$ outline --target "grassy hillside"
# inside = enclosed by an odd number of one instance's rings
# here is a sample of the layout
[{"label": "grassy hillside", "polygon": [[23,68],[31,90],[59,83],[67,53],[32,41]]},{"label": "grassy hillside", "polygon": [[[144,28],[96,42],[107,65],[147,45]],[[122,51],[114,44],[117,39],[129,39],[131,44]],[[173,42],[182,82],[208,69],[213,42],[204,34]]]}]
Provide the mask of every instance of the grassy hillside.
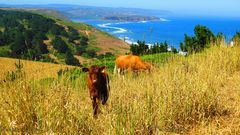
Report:
[{"label": "grassy hillside", "polygon": [[[48,61],[56,63],[65,63],[66,53],[62,47],[59,48],[58,46],[67,46],[67,50],[68,50],[73,54],[81,61],[83,56],[88,59],[94,57],[100,54],[110,53],[115,54],[122,54],[126,53],[129,49],[129,45],[119,39],[101,31],[89,25],[79,23],[75,23],[68,20],[63,16],[59,13],[51,10],[29,9],[5,9],[0,11],[0,56],[7,57],[18,57],[28,59],[35,59],[43,61]],[[55,42],[55,38],[59,38],[59,40]]]},{"label": "grassy hillside", "polygon": [[[129,76],[121,77],[115,76],[110,73],[110,83],[111,89],[110,98],[106,106],[101,106],[102,111],[97,120],[93,118],[91,102],[88,91],[86,87],[86,75],[78,69],[66,72],[61,75],[57,75],[57,71],[61,68],[66,68],[57,65],[35,62],[30,62],[24,61],[21,70],[21,74],[12,80],[6,79],[7,72],[12,70],[16,73],[20,74],[15,68],[14,64],[18,60],[0,58],[1,63],[8,63],[0,65],[2,81],[5,77],[5,81],[0,83],[1,88],[0,99],[0,125],[2,133],[12,133],[11,131],[22,133],[48,134],[53,133],[98,134],[238,134],[240,130],[240,87],[239,83],[240,79],[240,48],[236,47],[232,48],[223,46],[215,46],[201,53],[192,55],[188,57],[175,57],[163,65],[159,66],[150,74],[142,74],[138,76]],[[40,74],[35,76],[35,73]]]},{"label": "grassy hillside", "polygon": [[124,54],[129,51],[130,46],[128,44],[121,40],[105,32],[99,30],[89,25],[79,23],[57,20],[60,24],[62,24],[66,26],[71,26],[77,29],[78,29],[79,32],[85,33],[85,35],[87,35],[90,41],[89,40],[89,45],[97,50],[97,54],[103,54],[107,52],[111,52],[114,54]]},{"label": "grassy hillside", "polygon": [[49,10],[45,10],[45,12],[42,12],[37,10],[38,11],[32,11],[32,12],[40,14],[53,19],[57,22],[63,26],[71,26],[76,29],[81,33],[83,33],[88,36],[89,40],[90,40],[89,43],[92,47],[97,49],[97,54],[103,54],[107,52],[111,52],[114,54],[124,54],[129,51],[130,46],[128,44],[121,40],[116,37],[113,36],[94,27],[93,26],[81,23],[78,23],[70,21],[66,21],[66,19],[62,19],[56,18],[56,16],[55,15],[51,13],[47,12]]},{"label": "grassy hillside", "polygon": [[[57,77],[57,72],[61,69],[69,68],[73,68],[73,66],[62,65],[60,64],[55,64],[40,62],[35,62],[24,60],[22,60],[20,61],[23,66],[24,74],[26,74],[28,79],[38,79],[52,77]],[[6,79],[8,72],[11,73],[11,72],[16,70],[16,68],[15,64],[19,64],[17,63],[19,62],[17,59],[0,57],[0,66],[2,70],[0,72],[1,75],[0,80]]]}]

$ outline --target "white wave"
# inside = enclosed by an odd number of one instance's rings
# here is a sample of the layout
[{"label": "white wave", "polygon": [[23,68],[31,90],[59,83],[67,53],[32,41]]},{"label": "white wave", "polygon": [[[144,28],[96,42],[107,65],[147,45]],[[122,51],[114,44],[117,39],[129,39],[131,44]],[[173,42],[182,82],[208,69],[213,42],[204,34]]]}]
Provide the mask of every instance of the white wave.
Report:
[{"label": "white wave", "polygon": [[108,28],[109,26],[107,25],[112,25],[112,23],[106,23],[104,24],[97,24],[98,26],[104,28]]},{"label": "white wave", "polygon": [[152,46],[154,45],[150,43],[146,43],[146,45],[151,46]]},{"label": "white wave", "polygon": [[141,22],[137,22],[140,23],[147,23],[149,21],[139,21]]},{"label": "white wave", "polygon": [[[170,20],[163,18],[161,18],[157,21],[166,22],[170,21]],[[136,22],[139,23],[147,23],[152,21],[138,21],[140,22]],[[154,20],[153,19],[153,21],[154,21]]]},{"label": "white wave", "polygon": [[126,43],[131,44],[137,44],[137,42],[130,40],[125,40]]},{"label": "white wave", "polygon": [[132,22],[117,22],[119,23],[113,23],[118,25],[119,24],[125,24],[134,23]]},{"label": "white wave", "polygon": [[171,20],[169,20],[164,18],[160,18],[160,21],[167,22]]},{"label": "white wave", "polygon": [[112,27],[110,28],[115,29],[117,30],[113,32],[114,34],[121,33],[126,33],[128,31],[125,29],[116,27]]},{"label": "white wave", "polygon": [[[128,36],[124,37],[117,37],[120,39],[129,44],[139,44],[135,41],[133,40],[135,39],[130,39],[130,37],[126,37]],[[149,47],[154,45],[151,43],[146,43],[146,45],[150,46]]]},{"label": "white wave", "polygon": [[122,36],[118,37],[118,38],[124,41],[126,40],[130,40],[130,38],[126,36]]},{"label": "white wave", "polygon": [[125,33],[127,32],[127,30],[123,28],[110,26],[111,25],[115,24],[113,23],[108,23],[104,24],[98,24],[98,26],[102,28],[112,29],[115,31],[111,32],[114,34]]},{"label": "white wave", "polygon": [[125,35],[125,39],[127,39],[127,40],[131,38],[126,36]]},{"label": "white wave", "polygon": [[138,43],[133,40],[134,39],[129,39],[131,38],[124,36],[126,37],[117,37],[120,39],[125,42],[129,44],[136,44]]}]

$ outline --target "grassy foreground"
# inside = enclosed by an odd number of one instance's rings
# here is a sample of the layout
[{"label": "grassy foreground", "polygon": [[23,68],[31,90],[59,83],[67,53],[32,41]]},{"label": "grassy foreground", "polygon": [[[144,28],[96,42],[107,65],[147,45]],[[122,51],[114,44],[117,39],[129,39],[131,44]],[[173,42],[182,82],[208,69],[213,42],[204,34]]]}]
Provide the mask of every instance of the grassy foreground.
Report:
[{"label": "grassy foreground", "polygon": [[[53,133],[80,134],[172,134],[178,133],[187,134],[236,134],[240,132],[240,47],[230,48],[222,46],[220,47],[213,47],[200,54],[196,54],[186,58],[182,57],[176,57],[165,64],[157,68],[150,74],[142,74],[138,76],[131,76],[119,77],[111,74],[110,83],[111,89],[110,94],[110,98],[106,106],[101,106],[101,113],[97,119],[93,118],[91,103],[86,85],[85,79],[86,75],[78,71],[66,74],[57,78],[57,70],[64,68],[58,65],[28,62],[23,62],[23,75],[12,81],[8,80],[0,82],[0,132],[8,134],[14,133],[47,134]],[[6,59],[0,58],[1,80],[6,76],[7,71],[14,70],[14,61]],[[36,77],[35,74],[41,74]]]}]

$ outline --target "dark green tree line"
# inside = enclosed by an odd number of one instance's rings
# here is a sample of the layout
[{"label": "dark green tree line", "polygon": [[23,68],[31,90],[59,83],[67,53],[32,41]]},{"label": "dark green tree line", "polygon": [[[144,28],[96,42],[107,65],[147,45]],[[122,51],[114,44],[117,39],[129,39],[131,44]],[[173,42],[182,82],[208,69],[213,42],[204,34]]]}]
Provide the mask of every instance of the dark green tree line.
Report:
[{"label": "dark green tree line", "polygon": [[[166,41],[162,43],[155,43],[154,45],[150,46],[145,43],[145,41],[137,41],[137,44],[132,44],[130,47],[130,51],[133,53],[131,54],[138,55],[152,54],[161,53],[168,52],[169,46],[167,42]],[[177,53],[177,49],[173,47],[171,47],[171,52]]]}]

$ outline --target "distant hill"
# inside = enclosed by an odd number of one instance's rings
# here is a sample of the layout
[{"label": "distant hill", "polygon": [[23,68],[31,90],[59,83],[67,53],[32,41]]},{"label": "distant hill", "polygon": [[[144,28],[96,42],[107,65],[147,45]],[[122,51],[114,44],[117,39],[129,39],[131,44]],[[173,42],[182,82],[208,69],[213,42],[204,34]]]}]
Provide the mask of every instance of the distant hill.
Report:
[{"label": "distant hill", "polygon": [[123,53],[127,52],[129,48],[128,44],[120,40],[89,25],[71,22],[72,21],[67,21],[68,19],[59,13],[55,11],[51,10],[31,9],[7,9],[3,10],[0,10],[0,56],[5,57],[14,57],[35,60],[45,61],[57,63],[66,63],[72,65],[78,65],[78,60],[82,60],[84,58],[92,58],[97,57],[98,54],[103,54],[107,53],[116,54]]},{"label": "distant hill", "polygon": [[144,16],[134,15],[119,16],[115,15],[117,16],[107,16],[101,19],[105,20],[120,21],[134,22],[143,21],[154,21],[158,20],[160,21],[161,19],[157,17]]},{"label": "distant hill", "polygon": [[60,12],[68,17],[72,19],[77,19],[81,18],[88,19],[99,19],[104,18],[110,16],[125,16],[129,17],[133,16],[152,17],[159,18],[168,16],[172,14],[172,12],[171,11],[163,10],[142,9],[136,8],[124,8],[118,7],[120,8],[106,7],[99,7],[89,6],[73,5],[55,4],[52,4],[48,5],[0,5],[0,7],[28,8],[36,8],[49,9],[56,10]]}]

